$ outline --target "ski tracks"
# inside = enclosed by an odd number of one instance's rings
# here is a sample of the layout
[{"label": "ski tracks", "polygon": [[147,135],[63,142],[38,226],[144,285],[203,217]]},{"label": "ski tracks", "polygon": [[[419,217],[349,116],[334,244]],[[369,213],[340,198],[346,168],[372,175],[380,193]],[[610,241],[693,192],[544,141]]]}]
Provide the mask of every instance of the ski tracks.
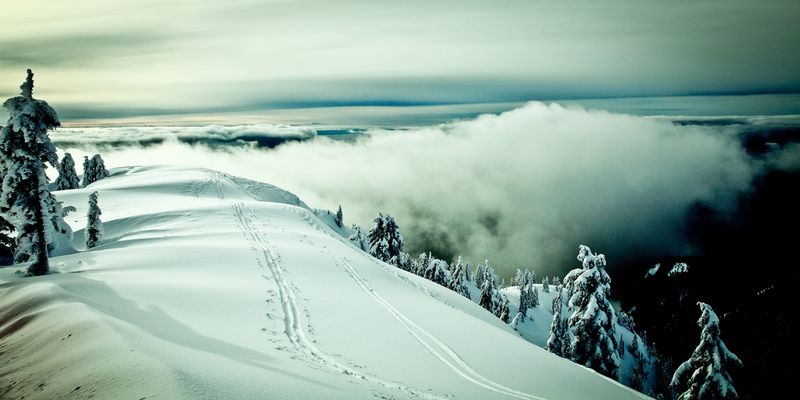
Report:
[{"label": "ski tracks", "polygon": [[182,188],[182,192],[197,198],[202,197],[206,191],[213,188],[214,193],[219,200],[226,200],[225,185],[226,181],[237,190],[243,193],[247,196],[255,200],[261,200],[254,192],[253,188],[246,184],[244,180],[229,175],[221,172],[210,170],[206,170],[207,179],[200,179],[191,181]]},{"label": "ski tracks", "polygon": [[[335,256],[329,253],[325,247],[322,252],[329,254],[347,273],[361,289],[381,306],[416,340],[430,353],[455,373],[470,382],[493,392],[515,398],[530,400],[545,400],[547,399],[512,389],[492,380],[476,371],[451,348],[431,333],[413,321],[378,294],[345,258]],[[287,210],[297,215],[311,227],[330,236],[338,239],[321,225],[315,217],[314,219],[309,211],[287,206]],[[419,288],[433,297],[439,299],[439,297],[425,288]],[[415,286],[413,282],[395,273],[398,277]]]},{"label": "ski tracks", "polygon": [[428,331],[420,326],[394,307],[374,290],[367,282],[349,263],[346,258],[335,258],[337,263],[343,267],[348,274],[357,284],[361,289],[381,306],[415,339],[431,354],[458,375],[474,384],[499,394],[521,399],[542,400],[546,399],[509,388],[486,377],[477,372],[452,349]]},{"label": "ski tracks", "polygon": [[199,199],[209,188],[213,187],[217,198],[221,200],[225,200],[225,194],[222,180],[225,176],[223,174],[216,171],[209,170],[205,172],[209,179],[202,179],[194,180],[185,185],[182,190],[183,193],[188,194]]},{"label": "ski tracks", "polygon": [[[354,246],[351,241],[331,231],[329,227],[323,225],[315,215],[309,210],[297,207],[287,207],[284,208],[293,214],[297,215],[311,227],[324,234],[350,246]],[[400,269],[382,262],[381,265],[385,272],[392,274],[397,278],[403,281],[418,290],[452,308],[457,308],[441,296],[426,287],[415,282],[400,273]]]},{"label": "ski tracks", "polygon": [[407,394],[431,400],[442,400],[446,398],[431,393],[425,392],[397,383],[388,381],[372,376],[364,374],[349,367],[336,360],[319,349],[307,336],[302,326],[301,313],[297,298],[297,289],[288,278],[280,257],[254,223],[256,219],[255,214],[243,202],[238,202],[233,205],[233,211],[237,224],[249,241],[255,246],[259,256],[263,261],[258,264],[264,266],[277,287],[278,295],[284,315],[284,331],[293,348],[303,353],[321,365],[340,373],[374,383],[385,388],[400,391]]}]

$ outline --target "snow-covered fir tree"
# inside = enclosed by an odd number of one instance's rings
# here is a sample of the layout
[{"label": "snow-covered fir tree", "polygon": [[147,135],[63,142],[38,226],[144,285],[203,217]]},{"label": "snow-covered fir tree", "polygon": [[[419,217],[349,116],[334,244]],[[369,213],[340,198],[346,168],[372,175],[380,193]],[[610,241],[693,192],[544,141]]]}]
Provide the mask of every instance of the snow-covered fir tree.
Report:
[{"label": "snow-covered fir tree", "polygon": [[454,291],[469,299],[471,299],[469,288],[467,284],[467,272],[462,257],[459,256],[456,262],[451,265],[450,270],[451,280],[449,288]]},{"label": "snow-covered fir tree", "polygon": [[448,264],[444,261],[432,256],[431,253],[428,253],[427,260],[427,265],[423,267],[424,269],[421,276],[442,286],[449,287],[450,285],[451,278]]},{"label": "snow-covered fir tree", "polygon": [[60,126],[60,122],[54,109],[47,102],[32,98],[34,84],[32,71],[28,69],[26,81],[20,86],[21,95],[6,100],[3,104],[9,115],[8,123],[0,131],[0,174],[3,178],[0,211],[5,212],[15,224],[17,232],[14,262],[20,263],[34,259],[27,271],[32,275],[43,275],[49,271],[48,250],[56,245],[56,235],[64,224],[60,214],[50,215],[54,211],[58,211],[59,206],[47,187],[48,180],[45,174],[46,162],[55,168],[58,164],[55,148],[47,134],[48,130]]},{"label": "snow-covered fir tree", "polygon": [[509,322],[510,315],[509,304],[508,298],[504,295],[498,292],[497,291],[498,299],[495,305],[496,309],[495,313],[501,321],[505,323]]},{"label": "snow-covered fir tree", "polygon": [[539,300],[538,291],[535,285],[535,273],[526,269],[521,274],[519,280],[518,278],[520,293],[519,309],[523,316],[527,316],[527,310],[538,307],[539,305]]},{"label": "snow-covered fir tree", "polygon": [[335,221],[337,226],[342,227],[344,226],[343,218],[343,214],[341,205],[339,205],[336,213],[336,217]]},{"label": "snow-covered fir tree", "polygon": [[92,175],[93,169],[90,164],[90,160],[88,156],[84,156],[83,165],[83,173],[82,178],[81,187],[85,187],[89,184],[91,179],[93,179]]},{"label": "snow-covered fir tree", "polygon": [[482,282],[480,299],[479,300],[479,305],[488,310],[507,323],[510,317],[507,297],[497,289],[498,283],[498,278],[493,267],[489,263],[486,259],[483,265],[479,265],[477,269],[480,273],[476,272],[476,280],[479,276]]},{"label": "snow-covered fir tree", "polygon": [[571,351],[570,342],[570,337],[567,318],[562,317],[560,313],[559,315],[554,316],[551,325],[551,329],[545,349],[561,357],[570,358]]},{"label": "snow-covered fir tree", "polygon": [[429,256],[430,253],[424,252],[419,254],[417,258],[412,261],[411,267],[409,271],[419,276],[423,276],[425,271],[430,263]]},{"label": "snow-covered fir tree", "polygon": [[82,184],[82,187],[86,187],[92,183],[110,176],[109,172],[106,168],[103,160],[100,154],[96,154],[90,158],[86,157],[85,156],[83,165],[84,167],[84,172]]},{"label": "snow-covered fir tree", "polygon": [[481,287],[481,291],[478,305],[491,312],[494,312],[494,292],[493,287],[489,280],[484,279]]},{"label": "snow-covered fir tree", "polygon": [[375,218],[373,227],[367,235],[370,254],[382,261],[398,265],[404,244],[404,241],[400,233],[399,228],[394,219],[391,215],[379,213],[378,217]]},{"label": "snow-covered fir tree", "polygon": [[563,317],[563,298],[562,293],[559,289],[553,299],[552,306],[553,319],[551,323],[550,332],[545,349],[561,357],[567,357],[568,353],[570,338],[566,318]]},{"label": "snow-covered fir tree", "polygon": [[630,387],[638,391],[642,392],[644,388],[644,384],[647,377],[647,362],[644,358],[644,355],[640,348],[639,344],[640,338],[635,333],[630,346],[630,352],[634,361],[634,365],[630,383]]},{"label": "snow-covered fir tree", "polygon": [[360,226],[354,224],[351,226],[352,234],[347,238],[357,247],[363,251],[369,251],[369,242],[367,237]]},{"label": "snow-covered fir tree", "polygon": [[524,273],[521,269],[517,268],[515,274],[511,280],[511,285],[514,286],[520,286],[521,288],[521,282],[523,281],[524,277]]},{"label": "snow-covered fir tree", "polygon": [[605,270],[606,262],[603,254],[594,255],[588,246],[580,245],[577,259],[582,263],[581,267],[571,271],[564,279],[569,297],[568,306],[571,313],[568,319],[569,328],[572,336],[570,347],[571,359],[577,363],[587,366],[604,375],[616,379],[620,362],[616,344],[616,318],[615,311],[608,298],[610,291],[610,278]]},{"label": "snow-covered fir tree", "polygon": [[91,248],[95,247],[102,237],[103,230],[102,223],[100,216],[102,213],[98,205],[98,192],[96,191],[90,194],[88,202],[89,206],[87,214],[87,225],[85,233],[86,241],[86,247]]},{"label": "snow-covered fir tree", "polygon": [[564,305],[563,289],[560,285],[556,287],[556,294],[553,298],[551,305],[551,314],[554,314],[558,312],[563,314],[562,310]]},{"label": "snow-covered fir tree", "polygon": [[549,287],[549,279],[548,277],[544,277],[542,281],[542,289],[543,293],[548,293],[550,292]]},{"label": "snow-covered fir tree", "polygon": [[76,189],[80,187],[80,181],[77,174],[74,161],[70,153],[65,153],[65,154],[58,166],[58,177],[55,182],[57,190],[63,190]]},{"label": "snow-covered fir tree", "polygon": [[670,385],[678,400],[723,399],[738,399],[738,394],[734,388],[729,373],[729,369],[742,367],[742,362],[734,353],[730,352],[720,338],[719,319],[710,305],[698,301],[701,312],[701,316],[697,323],[701,328],[700,344],[695,349],[690,359],[682,363],[675,372]]},{"label": "snow-covered fir tree", "polygon": [[414,266],[413,267],[414,260],[412,256],[408,253],[404,252],[400,252],[399,256],[393,258],[391,262],[397,267],[402,269],[406,271],[412,271]]},{"label": "snow-covered fir tree", "polygon": [[483,287],[484,279],[485,275],[483,270],[484,266],[485,265],[479,264],[478,264],[474,272],[473,281],[478,288],[482,288]]}]

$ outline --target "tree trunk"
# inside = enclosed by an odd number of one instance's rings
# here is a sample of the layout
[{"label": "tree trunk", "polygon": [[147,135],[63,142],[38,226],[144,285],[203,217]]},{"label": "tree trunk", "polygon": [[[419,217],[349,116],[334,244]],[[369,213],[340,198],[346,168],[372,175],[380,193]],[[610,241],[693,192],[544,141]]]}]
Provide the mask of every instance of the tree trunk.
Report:
[{"label": "tree trunk", "polygon": [[39,185],[35,185],[34,203],[35,205],[34,213],[36,230],[37,244],[35,248],[36,250],[36,261],[28,268],[28,272],[32,275],[36,276],[48,274],[49,270],[49,264],[45,228],[46,230],[46,222],[44,218],[43,207]]}]

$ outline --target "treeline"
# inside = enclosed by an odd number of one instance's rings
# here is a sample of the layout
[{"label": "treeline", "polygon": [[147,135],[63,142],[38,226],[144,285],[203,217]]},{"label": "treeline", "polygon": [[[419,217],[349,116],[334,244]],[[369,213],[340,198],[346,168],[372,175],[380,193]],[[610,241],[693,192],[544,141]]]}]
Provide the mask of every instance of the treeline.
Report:
[{"label": "treeline", "polygon": [[[473,271],[460,255],[452,264],[437,258],[427,251],[415,257],[403,251],[405,244],[398,225],[392,216],[381,213],[374,219],[372,228],[366,233],[357,225],[352,226],[349,240],[362,250],[388,264],[412,273],[448,288],[475,302],[515,329],[527,318],[528,310],[540,306],[539,289],[544,293],[552,293],[550,331],[545,349],[552,353],[587,367],[655,398],[684,400],[707,399],[737,399],[738,395],[733,386],[729,371],[742,365],[740,360],[726,348],[719,336],[719,320],[710,305],[698,303],[702,315],[697,323],[701,330],[700,343],[689,359],[674,369],[671,360],[659,354],[654,344],[648,343],[646,332],[638,333],[633,318],[625,313],[616,311],[610,300],[611,279],[606,271],[606,260],[604,254],[595,254],[588,246],[580,245],[577,257],[580,266],[570,271],[563,279],[544,277],[540,284],[536,284],[536,273],[527,269],[518,269],[510,283],[520,290],[518,313],[510,320],[509,299],[501,290],[504,285],[487,259]],[[336,217],[336,225],[343,226],[342,212],[339,206]],[[625,373],[620,369],[627,366]]]}]

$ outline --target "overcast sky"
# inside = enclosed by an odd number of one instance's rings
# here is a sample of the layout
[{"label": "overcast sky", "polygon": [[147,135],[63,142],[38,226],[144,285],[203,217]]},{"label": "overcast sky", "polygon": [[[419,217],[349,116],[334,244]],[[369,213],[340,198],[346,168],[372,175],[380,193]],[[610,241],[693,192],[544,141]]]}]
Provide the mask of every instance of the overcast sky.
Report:
[{"label": "overcast sky", "polygon": [[90,107],[97,110],[128,108],[134,113],[165,109],[253,109],[292,105],[433,103],[701,93],[800,92],[800,3],[796,0],[672,0],[544,0],[405,0],[401,1],[303,0],[72,0],[0,1],[0,96],[15,94],[27,68],[34,68],[39,96],[60,107]]}]

